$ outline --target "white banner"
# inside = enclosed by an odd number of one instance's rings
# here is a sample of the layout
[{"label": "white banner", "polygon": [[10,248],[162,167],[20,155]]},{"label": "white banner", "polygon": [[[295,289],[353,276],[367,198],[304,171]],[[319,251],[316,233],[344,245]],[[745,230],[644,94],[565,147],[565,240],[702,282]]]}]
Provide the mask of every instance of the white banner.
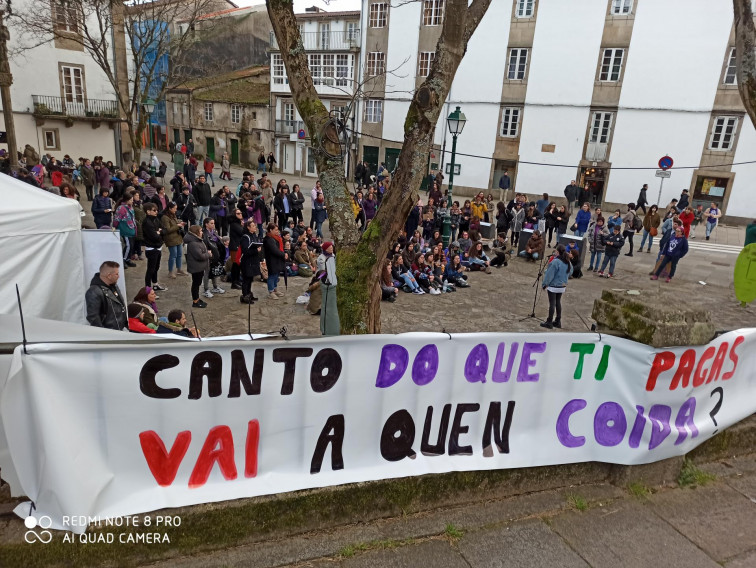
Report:
[{"label": "white banner", "polygon": [[173,507],[355,482],[461,470],[488,470],[593,461],[638,465],[686,453],[721,430],[756,412],[756,329],[727,333],[706,346],[657,350],[626,340],[595,334],[411,334],[313,339],[308,341],[186,342],[164,345],[37,344],[15,350],[13,366],[0,405],[12,457],[26,494],[34,501],[38,514],[49,515],[59,527],[64,516],[114,517]]}]

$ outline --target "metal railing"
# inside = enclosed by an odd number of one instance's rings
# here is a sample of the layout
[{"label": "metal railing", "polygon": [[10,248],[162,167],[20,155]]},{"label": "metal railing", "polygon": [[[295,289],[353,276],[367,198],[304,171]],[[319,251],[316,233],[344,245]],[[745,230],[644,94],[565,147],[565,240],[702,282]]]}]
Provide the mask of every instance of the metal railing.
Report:
[{"label": "metal railing", "polygon": [[116,119],[119,117],[117,101],[113,100],[86,99],[80,102],[68,101],[62,97],[39,95],[32,95],[34,110],[34,114],[45,116],[60,116],[83,117],[111,119]]},{"label": "metal railing", "polygon": [[299,132],[302,129],[307,130],[303,121],[289,120],[276,120],[275,130],[276,134],[295,134]]},{"label": "metal railing", "polygon": [[[360,46],[360,29],[354,29],[349,31],[319,32],[306,32],[301,35],[305,51],[332,51],[358,49]],[[275,35],[271,30],[270,35],[270,45],[271,49],[279,49]]]}]

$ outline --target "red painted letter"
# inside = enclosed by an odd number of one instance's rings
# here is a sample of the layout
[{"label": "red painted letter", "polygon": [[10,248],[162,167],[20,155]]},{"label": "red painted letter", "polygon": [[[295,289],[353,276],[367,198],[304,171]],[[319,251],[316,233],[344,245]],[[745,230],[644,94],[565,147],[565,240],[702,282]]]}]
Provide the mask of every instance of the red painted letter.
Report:
[{"label": "red painted letter", "polygon": [[717,352],[706,382],[708,384],[719,379],[719,376],[727,354],[729,346],[728,342],[724,341],[720,346]]},{"label": "red painted letter", "polygon": [[250,478],[256,477],[257,473],[257,467],[258,447],[260,432],[259,422],[255,419],[248,422],[248,430],[246,443],[245,460],[245,477]]},{"label": "red painted letter", "polygon": [[667,351],[656,354],[652,366],[647,382],[646,389],[648,391],[653,391],[656,386],[658,376],[663,372],[671,369],[674,364],[676,358],[673,352]]},{"label": "red painted letter", "polygon": [[722,380],[729,380],[733,376],[737,366],[738,362],[738,357],[735,350],[740,344],[744,342],[744,336],[738,336],[733,343],[732,348],[729,355],[730,359],[733,363],[733,366],[731,370],[722,376]]},{"label": "red painted letter", "polygon": [[167,451],[164,443],[158,434],[151,430],[139,434],[141,447],[149,468],[157,482],[161,486],[169,486],[173,483],[179,467],[188,449],[191,439],[191,431],[183,431],[178,434],[170,452]]},{"label": "red painted letter", "polygon": [[682,387],[687,388],[689,384],[691,375],[695,366],[696,352],[692,349],[687,349],[682,355],[677,369],[670,385],[670,390],[676,389],[682,380]]},{"label": "red painted letter", "polygon": [[693,379],[693,386],[697,387],[701,386],[705,382],[708,371],[703,371],[702,367],[706,361],[713,358],[716,350],[712,345],[705,350],[700,359],[696,369],[696,372]]},{"label": "red painted letter", "polygon": [[205,484],[216,461],[218,462],[222,474],[226,480],[236,479],[237,473],[234,457],[233,437],[229,426],[221,425],[211,429],[201,450],[189,480],[189,488],[196,488]]}]

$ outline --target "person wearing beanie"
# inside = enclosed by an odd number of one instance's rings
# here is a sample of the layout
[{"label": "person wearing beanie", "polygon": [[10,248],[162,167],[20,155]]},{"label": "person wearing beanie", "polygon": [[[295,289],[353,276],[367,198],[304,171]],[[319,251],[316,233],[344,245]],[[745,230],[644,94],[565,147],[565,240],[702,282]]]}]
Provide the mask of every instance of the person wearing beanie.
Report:
[{"label": "person wearing beanie", "polygon": [[340,335],[340,323],[337,304],[336,287],[337,287],[336,266],[336,261],[332,242],[327,241],[322,244],[322,253],[317,260],[317,273],[321,281],[322,298],[321,309],[320,329],[323,335]]},{"label": "person wearing beanie", "polygon": [[127,309],[128,317],[128,327],[130,332],[139,333],[156,333],[155,329],[150,328],[145,325],[142,320],[144,309],[141,305],[132,303],[128,305]]}]

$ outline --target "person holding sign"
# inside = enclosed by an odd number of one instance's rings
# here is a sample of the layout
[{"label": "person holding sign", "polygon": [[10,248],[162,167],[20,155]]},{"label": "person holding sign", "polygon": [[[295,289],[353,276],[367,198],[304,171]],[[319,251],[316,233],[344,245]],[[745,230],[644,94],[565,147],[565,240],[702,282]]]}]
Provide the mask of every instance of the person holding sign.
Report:
[{"label": "person holding sign", "polygon": [[326,241],[322,246],[322,253],[317,260],[317,267],[321,282],[322,299],[320,321],[320,330],[323,335],[340,335],[340,323],[337,304],[336,288],[337,284],[336,267],[336,262],[332,242]]}]

